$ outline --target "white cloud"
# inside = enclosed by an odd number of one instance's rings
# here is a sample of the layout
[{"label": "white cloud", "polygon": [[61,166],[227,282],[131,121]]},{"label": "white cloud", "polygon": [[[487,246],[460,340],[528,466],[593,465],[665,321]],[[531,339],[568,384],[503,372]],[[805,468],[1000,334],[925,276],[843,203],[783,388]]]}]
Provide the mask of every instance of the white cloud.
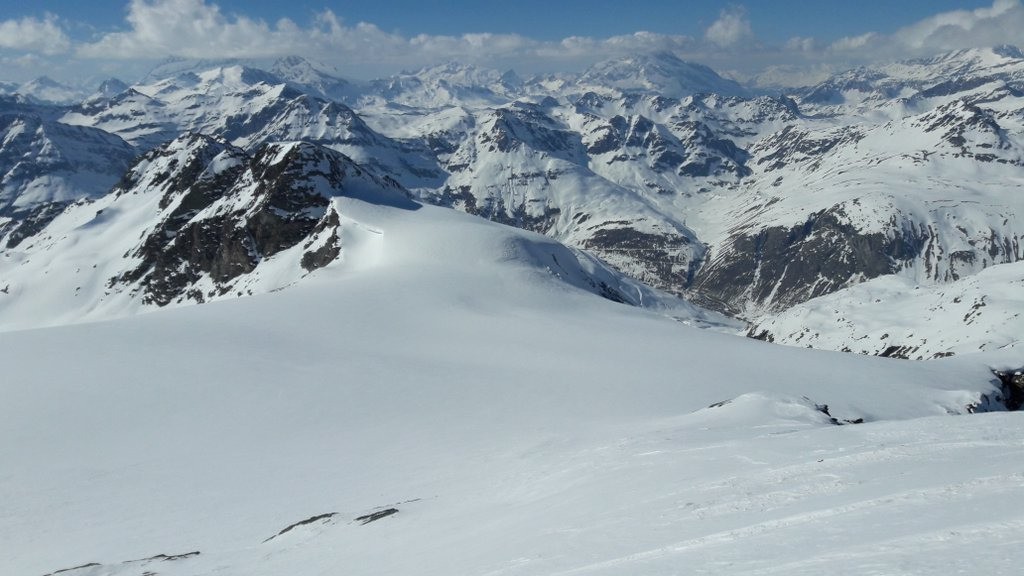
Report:
[{"label": "white cloud", "polygon": [[977,9],[972,11],[960,10],[937,15],[901,30],[893,37],[911,48],[929,50],[949,50],[982,45],[1013,44],[1024,42],[1024,8],[1018,0],[995,0],[992,7]]},{"label": "white cloud", "polygon": [[739,78],[795,78],[805,68],[809,79],[825,72],[880,60],[896,60],[965,47],[1007,43],[1024,44],[1024,8],[1019,0],[994,0],[991,7],[934,14],[891,35],[868,31],[831,42],[810,36],[797,36],[779,45],[766,44],[756,36],[747,11],[740,4],[725,8],[700,38],[642,32],[605,38],[574,36],[552,41],[540,40],[517,34],[403,35],[385,31],[371,23],[349,23],[328,9],[302,25],[288,18],[272,22],[222,11],[215,0],[129,0],[124,29],[100,33],[87,42],[72,44],[56,16],[0,22],[0,48],[43,56],[73,52],[79,68],[110,66],[110,62],[121,62],[125,71],[165,57],[266,59],[295,54],[336,66],[344,75],[374,77],[452,60],[498,68],[511,67],[526,73],[576,70],[602,59],[650,51],[669,51],[689,60],[700,62]]},{"label": "white cloud", "polygon": [[[1020,0],[994,0],[992,6],[973,10],[958,10],[932,15],[888,35],[871,31],[846,37],[827,43],[812,37],[795,37],[779,47],[769,60],[764,59],[763,50],[752,49],[740,54],[749,64],[747,77],[762,85],[805,84],[820,80],[822,75],[861,65],[930,56],[949,51],[966,48],[989,47],[1002,44],[1024,45],[1024,6]],[[748,71],[755,65],[764,66],[761,70]]]},{"label": "white cloud", "polygon": [[886,43],[885,39],[878,34],[873,32],[869,32],[856,36],[842,38],[834,42],[829,48],[834,51],[838,52],[849,51],[859,51],[871,46],[879,46]]},{"label": "white cloud", "polygon": [[203,0],[132,0],[129,5],[127,20],[131,30],[104,34],[98,41],[80,46],[77,54],[89,58],[118,58],[123,59],[154,58],[169,55],[203,58],[216,54],[220,57],[263,56],[275,53],[302,38],[302,31],[292,22],[283,19],[273,27],[262,21],[241,16],[230,18],[223,15],[216,4],[208,4]]},{"label": "white cloud", "polygon": [[77,56],[86,59],[156,59],[170,55],[191,58],[266,58],[297,54],[340,65],[347,71],[387,72],[427,65],[454,59],[481,64],[537,68],[585,62],[641,51],[690,49],[696,44],[692,38],[642,32],[603,39],[571,37],[558,41],[542,41],[515,34],[418,35],[410,38],[387,32],[370,23],[347,24],[330,10],[324,10],[307,28],[285,18],[273,24],[243,16],[225,15],[217,5],[203,0],[130,0],[126,31],[111,32],[77,48]]},{"label": "white cloud", "polygon": [[752,41],[755,37],[745,9],[741,6],[732,6],[721,11],[719,18],[706,29],[705,36],[706,40],[713,44],[724,48],[739,47]]},{"label": "white cloud", "polygon": [[0,48],[38,52],[49,55],[63,53],[69,50],[71,42],[59,25],[55,16],[48,14],[42,19],[28,17],[17,20],[10,20],[0,21]]},{"label": "white cloud", "polygon": [[854,37],[843,38],[830,45],[830,51],[872,58],[900,58],[925,55],[965,48],[992,46],[1003,44],[1024,44],[1024,7],[1019,0],[994,0],[992,6],[973,10],[959,10],[940,13],[903,28],[890,35],[868,33]]},{"label": "white cloud", "polygon": [[799,52],[814,52],[822,49],[822,45],[820,41],[812,37],[792,37],[784,44],[784,49],[788,51]]}]

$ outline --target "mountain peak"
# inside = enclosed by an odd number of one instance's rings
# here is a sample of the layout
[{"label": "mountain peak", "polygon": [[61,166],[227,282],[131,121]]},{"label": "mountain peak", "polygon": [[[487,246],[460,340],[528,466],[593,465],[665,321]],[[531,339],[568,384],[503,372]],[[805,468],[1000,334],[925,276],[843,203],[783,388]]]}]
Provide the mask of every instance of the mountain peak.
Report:
[{"label": "mountain peak", "polygon": [[332,67],[316,62],[310,60],[301,56],[293,55],[280,58],[273,63],[269,70],[276,75],[288,79],[309,77],[312,78],[321,78],[326,77],[337,80],[337,71]]},{"label": "mountain peak", "polygon": [[146,84],[177,77],[187,74],[197,74],[211,69],[229,67],[241,64],[240,60],[235,58],[215,59],[189,59],[172,57],[165,60],[153,68],[146,74],[141,83]]},{"label": "mountain peak", "polygon": [[679,98],[698,93],[716,93],[728,96],[745,96],[749,93],[736,82],[722,77],[709,67],[701,64],[685,61],[667,50],[633,55],[604,61],[594,65],[580,76],[578,83],[582,85],[593,85],[615,88],[626,92],[641,91],[653,91],[665,96]]},{"label": "mountain peak", "polygon": [[86,103],[89,103],[114,98],[131,90],[130,86],[124,82],[116,78],[110,78],[101,82],[97,89],[86,99]]},{"label": "mountain peak", "polygon": [[1002,44],[1004,45],[999,45],[992,48],[992,52],[996,54],[1007,58],[1020,59],[1024,59],[1024,53],[1016,46],[1008,44]]},{"label": "mountain peak", "polygon": [[270,72],[277,77],[304,92],[310,93],[331,100],[343,101],[354,95],[352,83],[339,77],[333,68],[309,60],[300,56],[293,55],[278,59],[270,68]]}]

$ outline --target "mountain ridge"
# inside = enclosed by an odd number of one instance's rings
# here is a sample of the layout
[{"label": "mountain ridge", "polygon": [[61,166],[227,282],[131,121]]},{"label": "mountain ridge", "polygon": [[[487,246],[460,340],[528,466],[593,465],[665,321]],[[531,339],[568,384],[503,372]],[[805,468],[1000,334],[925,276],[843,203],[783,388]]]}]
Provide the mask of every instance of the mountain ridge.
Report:
[{"label": "mountain ridge", "polygon": [[[993,265],[1019,261],[1024,235],[1015,216],[1024,209],[1006,189],[1020,186],[1023,91],[1016,89],[1024,61],[1012,47],[997,47],[844,72],[823,83],[785,96],[754,96],[709,70],[664,52],[610,61],[555,83],[450,63],[374,83],[352,83],[304,59],[283,59],[269,73],[241,61],[169,63],[117,94],[100,93],[71,109],[36,106],[61,122],[113,132],[143,152],[187,132],[208,134],[251,152],[270,142],[303,140],[337,150],[377,176],[399,182],[415,198],[543,234],[596,255],[641,281],[758,324],[792,307],[892,273],[929,285],[956,281]],[[44,199],[25,198],[29,226],[7,221],[5,234],[23,241],[60,208]],[[953,66],[955,79],[941,76]]]}]

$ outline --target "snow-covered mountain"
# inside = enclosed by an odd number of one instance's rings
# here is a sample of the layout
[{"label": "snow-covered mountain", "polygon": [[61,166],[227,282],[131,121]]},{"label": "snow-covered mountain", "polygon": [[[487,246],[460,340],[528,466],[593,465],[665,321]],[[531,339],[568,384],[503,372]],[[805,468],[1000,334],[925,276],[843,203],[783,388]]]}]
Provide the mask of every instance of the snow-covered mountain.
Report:
[{"label": "snow-covered mountain", "polygon": [[923,59],[860,68],[838,74],[801,92],[800,99],[811,110],[821,105],[826,111],[834,113],[836,108],[855,111],[867,112],[874,108],[886,108],[895,102],[913,102],[918,99],[959,94],[972,91],[990,84],[1011,85],[1019,84],[1024,77],[1024,54],[1015,46],[998,46],[993,48],[960,50]]},{"label": "snow-covered mountain", "polygon": [[[408,208],[407,201],[375,183],[363,196],[349,193],[345,179],[327,209],[338,211],[342,256],[286,290],[107,321],[0,333],[0,462],[0,491],[9,503],[0,517],[4,573],[135,576],[145,573],[204,575],[441,573],[596,574],[698,570],[756,574],[821,573],[841,562],[886,573],[921,565],[920,574],[950,567],[1009,574],[1017,568],[1021,511],[1008,503],[1023,497],[1017,460],[1023,424],[1018,413],[967,415],[998,406],[1003,390],[988,369],[999,357],[965,357],[919,363],[788,348],[693,328],[657,312],[617,304],[572,286],[576,266],[596,265],[547,239],[438,207]],[[201,148],[198,137],[167,150],[192,167],[200,150],[218,151],[202,172],[211,178],[291,166],[288,154],[321,155],[317,167],[353,167],[321,148],[299,145],[271,149],[273,158],[239,167],[242,152],[222,144]],[[85,238],[135,217],[126,204],[179,197],[174,176],[113,195],[99,219],[72,230],[84,241],[64,254],[80,256],[102,244]],[[75,269],[55,262],[44,270],[69,277]],[[162,155],[142,160],[149,163],[170,164]]]},{"label": "snow-covered mountain", "polygon": [[[275,142],[304,141],[339,151],[379,178],[391,178],[418,199],[540,233],[599,256],[619,270],[656,287],[762,325],[791,307],[890,274],[929,288],[964,279],[994,265],[1022,259],[1021,177],[1024,93],[1021,82],[1024,60],[1015,48],[1003,46],[844,72],[814,87],[790,90],[788,96],[758,96],[704,67],[663,52],[607,61],[580,74],[523,80],[514,74],[450,63],[367,83],[352,82],[301,58],[281,59],[268,72],[242,61],[169,61],[127,89],[113,83],[70,109],[49,107],[49,119],[115,134],[145,153],[186,133],[204,134],[253,154]],[[24,215],[48,200],[21,195]],[[56,210],[52,206],[23,233],[38,229]],[[77,186],[64,197],[94,195]]]},{"label": "snow-covered mountain", "polygon": [[413,187],[436,185],[442,174],[424,147],[395,141],[370,129],[361,118],[345,105],[300,91],[298,85],[265,71],[239,64],[218,66],[198,71],[187,69],[166,77],[149,76],[152,80],[107,99],[93,99],[69,110],[61,119],[64,123],[98,128],[111,132],[144,149],[152,148],[187,132],[199,133],[227,140],[232,144],[251,151],[268,142],[300,140],[328,145]]},{"label": "snow-covered mountain", "polygon": [[748,96],[749,92],[733,80],[725,79],[706,66],[682,60],[670,52],[657,52],[610,60],[594,65],[578,77],[574,83],[581,89],[591,91],[615,90],[628,93],[655,94],[670,98],[679,98],[702,93],[730,96]]},{"label": "snow-covered mountain", "polygon": [[790,127],[758,142],[751,150],[755,182],[744,190],[733,214],[740,218],[698,280],[699,288],[713,292],[737,308],[779,310],[871,277],[899,273],[921,283],[952,281],[994,264],[1018,261],[1022,256],[1024,202],[1017,192],[1024,184],[1020,167],[1024,154],[1020,141],[1024,125],[958,99],[923,114],[871,126],[829,128],[813,132]]},{"label": "snow-covered mountain", "polygon": [[66,202],[104,194],[119,180],[136,151],[117,136],[104,131],[86,127],[71,126],[57,121],[52,107],[35,105],[19,98],[0,97],[0,246],[16,244],[18,239],[38,229],[39,224]]},{"label": "snow-covered mountain", "polygon": [[[378,177],[339,152],[308,142],[264,144],[251,155],[223,141],[197,134],[187,134],[140,157],[108,195],[75,203],[5,252],[0,268],[5,283],[0,299],[0,329],[13,329],[122,316],[148,308],[204,302],[278,290],[294,284],[311,273],[338,260],[357,266],[370,263],[385,231],[372,223],[354,219],[346,210],[354,202],[401,213],[427,210],[393,179]],[[607,268],[595,258],[533,235],[508,231],[492,233],[509,254],[519,254],[568,284],[620,302],[677,310],[687,321],[729,324],[726,320],[660,294]]]},{"label": "snow-covered mountain", "polygon": [[427,67],[415,72],[407,72],[372,82],[368,93],[363,96],[363,105],[387,105],[427,109],[444,108],[456,105],[483,107],[505,104],[524,93],[522,80],[512,71],[501,72],[453,62]]},{"label": "snow-covered mountain", "polygon": [[777,315],[769,316],[749,330],[750,335],[778,343],[903,358],[924,359],[989,350],[1020,350],[1024,345],[1024,310],[1021,305],[1024,288],[1024,262],[994,266],[951,282],[922,285],[902,275],[887,275],[796,305]]},{"label": "snow-covered mountain", "polygon": [[22,95],[35,102],[62,105],[70,104],[81,100],[86,93],[81,89],[58,82],[46,76],[42,76],[18,86],[13,92]]},{"label": "snow-covered mountain", "polygon": [[[603,64],[583,74],[530,79],[458,65],[438,66],[375,83],[350,83],[306,61],[286,58],[268,72],[246,62],[168,62],[131,87],[112,82],[70,107],[14,96],[0,99],[0,160],[9,201],[0,227],[0,573],[73,576],[395,574],[622,574],[1018,573],[1021,562],[1020,455],[1024,404],[1021,152],[1024,104],[1012,70],[1024,59],[1001,47],[853,72],[877,84],[833,81],[837,95],[819,99],[812,88],[780,96],[752,96],[706,69],[662,54]],[[750,327],[667,292],[747,316]],[[928,362],[800,349],[807,345]]]},{"label": "snow-covered mountain", "polygon": [[361,88],[358,84],[340,77],[336,72],[323,65],[319,65],[297,56],[290,56],[275,61],[270,70],[273,74],[301,91],[324,99],[342,102],[354,98],[358,95]]}]

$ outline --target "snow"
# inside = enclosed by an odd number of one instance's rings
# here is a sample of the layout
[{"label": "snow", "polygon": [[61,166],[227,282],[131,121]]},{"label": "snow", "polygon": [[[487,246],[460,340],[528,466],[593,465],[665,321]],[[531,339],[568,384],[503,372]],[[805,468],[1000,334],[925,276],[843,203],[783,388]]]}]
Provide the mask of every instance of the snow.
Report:
[{"label": "snow", "polygon": [[[734,239],[774,228],[795,229],[823,212],[836,216],[858,233],[905,237],[922,252],[893,264],[904,277],[923,286],[947,283],[1020,258],[1022,133],[1020,97],[1011,87],[1024,74],[1018,50],[1001,47],[954,52],[937,58],[859,69],[840,74],[812,89],[792,91],[792,98],[751,97],[734,82],[669,54],[642,55],[601,63],[581,75],[519,81],[513,75],[451,63],[354,86],[301,59],[285,59],[269,74],[234,62],[172,63],[100,109],[75,108],[62,121],[110,130],[143,149],[186,129],[216,135],[250,151],[269,141],[312,140],[344,153],[374,173],[393,178],[419,197],[539,231],[575,247],[591,249],[620,270],[674,293],[705,287],[700,278],[719,259],[729,261]],[[605,241],[625,228],[635,231],[634,242],[667,242],[669,250],[615,249]],[[752,321],[789,303],[750,300],[729,304]],[[824,289],[840,289],[866,279],[854,273],[848,280],[832,278]],[[720,294],[700,294],[704,301],[718,301]]]},{"label": "snow", "polygon": [[975,274],[946,284],[920,285],[902,276],[883,276],[795,306],[779,314],[761,319],[750,331],[756,334],[767,330],[775,343],[839,350],[845,349],[864,354],[880,354],[892,347],[907,347],[904,355],[916,359],[926,359],[939,355],[1022,348],[1024,339],[1024,261],[990,267]]},{"label": "snow", "polygon": [[[916,363],[781,347],[687,326],[662,312],[615,304],[576,288],[549,265],[553,241],[436,207],[407,210],[340,196],[331,206],[351,222],[343,259],[278,292],[104,321],[0,333],[0,463],[2,573],[41,574],[97,562],[68,576],[160,574],[576,574],[773,573],[935,574],[967,567],[982,574],[1012,574],[1019,565],[1024,517],[1012,503],[1024,494],[1018,465],[1024,421],[1017,414],[955,415],[994,390],[985,357]],[[866,424],[835,426],[816,407],[822,403],[837,420],[864,418]],[[365,525],[355,518],[391,507],[398,513]],[[268,540],[291,524],[338,512]]]},{"label": "snow", "polygon": [[[209,304],[155,308],[110,280],[139,264],[132,251],[180,199],[158,206],[170,183],[159,179],[195,152],[187,137],[135,167],[136,191],[72,205],[39,234],[0,254],[0,573],[74,576],[384,574],[1018,574],[1024,557],[1021,456],[1024,422],[1018,413],[967,414],[998,406],[1000,394],[990,368],[1021,368],[1021,244],[1021,114],[1008,80],[1021,77],[1019,52],[999,47],[837,76],[836,101],[749,99],[694,92],[744,93],[712,71],[662,55],[605,63],[580,76],[519,81],[512,75],[451,64],[356,87],[301,61],[288,80],[231,62],[170,65],[131,90],[45,117],[10,122],[3,145],[91,166],[125,144],[98,127],[144,149],[188,129],[215,135],[252,150],[271,140],[315,139],[367,165],[345,165],[342,195],[321,174],[330,167],[312,144],[276,144],[267,161],[308,153],[308,182],[340,224],[264,259]],[[758,321],[788,348],[734,336],[739,325],[626,278],[579,249],[599,229],[624,225],[689,241],[675,256],[694,260],[723,248],[734,233],[803,223],[810,214],[835,207],[859,231],[929,230],[927,250],[893,277],[849,279],[849,287]],[[426,198],[447,187],[539,217],[554,209],[548,238],[406,199],[397,188],[384,191],[375,173],[392,175]],[[78,170],[17,180],[22,202],[96,195],[109,188],[116,175]],[[738,145],[743,169],[695,177],[654,165],[657,153],[675,150],[724,165],[723,141]],[[913,357],[958,356],[919,363],[808,350],[805,345],[870,353],[907,345]],[[252,208],[257,183],[251,176],[206,211]],[[246,166],[242,151],[221,147],[206,165],[205,179]],[[299,264],[304,251],[338,242],[339,259],[311,273]],[[617,116],[632,143],[590,154]],[[957,72],[992,76],[954,91],[929,90]],[[624,250],[601,253],[623,270],[645,273]],[[597,298],[597,282],[616,290],[632,307]],[[224,289],[206,275],[194,285],[204,295]],[[331,97],[353,98],[370,125]],[[398,512],[365,524],[359,518],[393,509]],[[975,250],[976,261],[952,257]]]},{"label": "snow", "polygon": [[131,148],[118,137],[92,128],[74,127],[54,122],[32,112],[0,106],[4,114],[0,115],[0,211],[30,210],[43,203],[71,201],[83,197],[98,196],[107,191],[122,174],[133,154]]}]

